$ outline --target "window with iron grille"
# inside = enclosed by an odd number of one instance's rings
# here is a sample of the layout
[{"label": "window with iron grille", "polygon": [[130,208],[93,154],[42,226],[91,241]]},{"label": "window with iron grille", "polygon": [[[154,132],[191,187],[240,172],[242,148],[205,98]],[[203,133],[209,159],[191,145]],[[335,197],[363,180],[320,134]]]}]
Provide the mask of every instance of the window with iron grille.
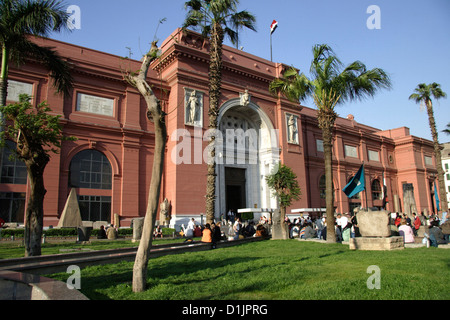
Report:
[{"label": "window with iron grille", "polygon": [[79,195],[79,205],[82,221],[110,221],[111,215],[111,196],[93,196]]},{"label": "window with iron grille", "polygon": [[25,201],[26,193],[0,192],[0,217],[6,222],[10,222],[23,223],[24,221],[25,205]]},{"label": "window with iron grille", "polygon": [[0,160],[1,172],[0,183],[9,184],[27,184],[27,171],[26,166],[24,162],[15,158],[10,156],[14,153],[11,149],[15,149],[15,143],[11,141],[7,140],[6,145],[3,149],[2,156]]},{"label": "window with iron grille", "polygon": [[374,179],[371,186],[372,192],[372,196],[373,200],[382,200],[382,192],[381,185],[379,180],[375,179],[375,181]]},{"label": "window with iron grille", "polygon": [[112,173],[111,166],[105,155],[98,151],[94,150],[83,150],[73,157],[70,167],[70,173],[69,186],[77,188],[100,189],[111,189],[112,183]]}]

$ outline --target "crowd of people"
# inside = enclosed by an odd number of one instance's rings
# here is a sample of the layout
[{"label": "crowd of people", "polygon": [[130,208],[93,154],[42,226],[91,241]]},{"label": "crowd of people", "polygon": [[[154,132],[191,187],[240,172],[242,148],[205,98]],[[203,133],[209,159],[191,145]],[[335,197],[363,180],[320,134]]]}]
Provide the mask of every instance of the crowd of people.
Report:
[{"label": "crowd of people", "polygon": [[450,220],[448,220],[449,208],[448,212],[443,212],[441,219],[438,214],[433,214],[427,218],[423,213],[418,214],[413,213],[412,218],[405,214],[394,213],[394,216],[392,217],[393,223],[398,229],[399,234],[403,237],[405,243],[415,243],[415,238],[419,236],[419,230],[421,226],[424,226],[423,243],[436,247],[440,244],[445,244],[449,243],[450,225]]},{"label": "crowd of people", "polygon": [[[270,230],[271,220],[262,214],[258,222],[251,220],[242,222],[240,217],[236,215],[233,211],[229,211],[227,215],[222,215],[221,221],[217,222],[202,224],[196,222],[194,218],[191,218],[187,226],[182,225],[181,235],[185,238],[185,241],[193,241],[194,237],[201,238],[201,242],[212,243],[214,248],[217,242],[224,240],[235,240],[249,237],[266,236],[270,234]],[[450,222],[447,218],[450,208],[448,213],[444,212],[441,219],[436,213],[430,216],[426,216],[422,213],[419,214],[413,213],[411,217],[403,213],[392,213],[390,217],[390,223],[393,231],[397,231],[399,235],[403,237],[405,243],[415,243],[416,239],[419,235],[419,230],[421,226],[425,227],[423,234],[424,239],[424,243],[428,242],[431,246],[436,246],[440,244],[445,244],[449,242],[450,227]],[[287,216],[285,221],[288,226],[290,238],[327,240],[327,223],[325,217],[315,217],[311,218],[308,214],[291,220]],[[361,237],[357,221],[357,214],[352,213],[346,214],[337,213],[334,226],[337,242],[347,242],[352,238]],[[159,234],[156,228],[155,237]]]},{"label": "crowd of people", "polygon": [[[311,239],[327,240],[327,223],[325,217],[319,217],[311,218],[309,215],[296,218],[291,222],[289,218],[286,218],[286,222],[289,227],[289,232],[290,238]],[[335,225],[334,225],[337,242],[347,241],[352,237],[360,236],[355,215],[347,215],[338,213],[335,220]]]},{"label": "crowd of people", "polygon": [[201,241],[207,243],[212,243],[214,248],[216,243],[222,240],[235,240],[250,237],[268,236],[268,219],[264,218],[257,224],[251,221],[242,222],[240,217],[233,217],[232,219],[224,220],[217,222],[207,223],[204,225],[197,223],[192,217],[186,227],[183,223],[180,234],[185,238],[185,242],[192,241],[196,237],[201,237]]},{"label": "crowd of people", "polygon": [[[398,234],[404,238],[404,243],[414,243],[421,226],[425,226],[424,233],[424,242],[429,241],[430,245],[435,246],[449,243],[450,225],[450,220],[447,219],[449,212],[443,212],[441,219],[436,213],[428,217],[421,213],[419,214],[413,213],[411,219],[407,214],[393,213],[391,216],[391,224],[397,228]],[[325,217],[312,218],[308,216],[295,218],[291,223],[290,218],[286,218],[286,222],[289,227],[289,232],[290,238],[311,239],[321,239],[326,240],[327,234],[327,225]],[[334,226],[337,242],[349,241],[352,238],[361,236],[357,222],[357,215],[353,214],[342,214],[338,213],[336,217]]]}]

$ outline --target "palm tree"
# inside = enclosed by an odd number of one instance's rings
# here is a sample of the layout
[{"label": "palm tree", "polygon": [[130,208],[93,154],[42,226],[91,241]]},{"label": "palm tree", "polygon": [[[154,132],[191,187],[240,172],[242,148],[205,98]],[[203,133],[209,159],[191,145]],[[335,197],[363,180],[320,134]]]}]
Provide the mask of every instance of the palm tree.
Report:
[{"label": "palm tree", "polygon": [[72,85],[72,78],[67,63],[61,59],[55,51],[47,47],[41,47],[32,42],[32,36],[46,37],[53,31],[69,30],[67,24],[68,15],[62,3],[52,0],[38,0],[34,1],[20,0],[0,0],[0,42],[2,47],[1,56],[0,91],[0,106],[6,106],[7,89],[8,67],[9,62],[13,61],[19,64],[23,63],[26,58],[33,58],[45,64],[54,80],[56,89],[60,92],[68,93]]},{"label": "palm tree", "polygon": [[310,69],[311,78],[293,68],[289,69],[283,74],[283,78],[275,79],[270,85],[270,90],[274,93],[282,93],[288,98],[295,101],[302,100],[309,96],[313,98],[318,111],[317,116],[319,126],[322,130],[324,153],[326,188],[326,203],[327,225],[327,242],[335,242],[334,218],[332,172],[332,139],[334,123],[337,117],[335,106],[349,101],[358,100],[373,96],[379,88],[390,88],[391,84],[389,76],[381,69],[377,68],[368,71],[361,61],[356,61],[350,64],[341,71],[343,64],[328,45],[323,44],[313,46],[313,58]]},{"label": "palm tree", "polygon": [[431,131],[438,175],[439,191],[441,205],[440,209],[444,212],[446,212],[448,208],[447,197],[446,198],[444,175],[444,171],[442,167],[441,154],[440,148],[438,140],[438,133],[436,127],[433,110],[432,97],[437,100],[446,97],[446,93],[440,88],[440,84],[434,83],[429,84],[421,83],[415,88],[414,93],[409,96],[409,100],[413,100],[417,103],[424,103],[427,109],[429,124]]},{"label": "palm tree", "polygon": [[450,135],[450,123],[448,123],[446,127],[448,128],[445,129],[441,131],[447,134]]},{"label": "palm tree", "polygon": [[[249,29],[255,31],[255,17],[247,11],[237,11],[238,0],[192,0],[185,3],[185,7],[188,11],[186,19],[183,26],[184,29],[190,27],[195,29],[199,29],[204,37],[209,39],[210,45],[209,53],[210,57],[209,68],[209,129],[214,131],[218,129],[217,119],[219,112],[219,106],[221,91],[222,67],[222,50],[224,38],[228,37],[234,45],[238,39],[238,35],[237,30],[244,27]],[[206,204],[206,220],[209,224],[214,220],[215,204],[215,194],[216,172],[215,151],[214,147],[209,150],[209,157],[207,179]],[[213,134],[210,146],[214,146],[215,138]]]}]

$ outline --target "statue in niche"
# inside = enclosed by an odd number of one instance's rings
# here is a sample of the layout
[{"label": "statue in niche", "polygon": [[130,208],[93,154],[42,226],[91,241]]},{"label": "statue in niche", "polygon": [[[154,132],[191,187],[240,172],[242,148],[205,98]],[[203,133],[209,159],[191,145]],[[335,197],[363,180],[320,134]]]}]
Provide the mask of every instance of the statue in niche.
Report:
[{"label": "statue in niche", "polygon": [[189,113],[188,122],[190,124],[195,124],[195,121],[197,113],[199,103],[196,94],[196,90],[193,90],[190,95],[188,102]]},{"label": "statue in niche", "polygon": [[240,96],[240,104],[243,106],[248,106],[250,102],[250,96],[248,92],[248,89],[245,89],[244,93],[241,93]]},{"label": "statue in niche", "polygon": [[170,207],[171,205],[168,199],[166,197],[163,202],[160,205],[160,224],[162,224],[166,226],[168,226],[171,219],[170,212]]},{"label": "statue in niche", "polygon": [[288,131],[289,142],[292,143],[297,143],[296,134],[297,134],[296,119],[294,115],[290,115],[288,122]]}]

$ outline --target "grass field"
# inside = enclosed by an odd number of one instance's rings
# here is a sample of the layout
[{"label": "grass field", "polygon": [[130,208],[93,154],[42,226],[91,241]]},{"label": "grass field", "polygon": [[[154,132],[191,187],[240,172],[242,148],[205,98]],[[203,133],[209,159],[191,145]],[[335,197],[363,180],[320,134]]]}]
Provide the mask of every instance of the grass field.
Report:
[{"label": "grass field", "polygon": [[[130,240],[107,240],[95,241],[95,240],[88,244],[80,244],[73,241],[68,241],[57,243],[46,243],[42,245],[42,255],[65,253],[69,250],[73,250],[75,252],[78,250],[103,250],[121,248],[134,247],[139,245],[139,242],[133,242]],[[24,257],[25,249],[22,244],[6,242],[2,242],[0,245],[0,259],[15,258]],[[170,242],[180,242],[183,240],[177,239],[158,239],[153,241],[154,245],[167,243]]]},{"label": "grass field", "polygon": [[[92,266],[81,270],[81,292],[91,299],[98,300],[108,299],[117,300],[295,300],[299,299],[326,300],[345,299],[372,300],[376,299],[389,300],[443,300],[450,300],[450,250],[435,248],[418,248],[393,251],[350,251],[347,245],[321,243],[292,240],[271,240],[206,251],[172,255],[152,259],[149,264],[148,290],[142,293],[132,293],[131,286],[133,262],[125,262],[112,265]],[[367,283],[376,275],[368,271],[368,267],[374,265],[379,268],[380,289],[369,289]],[[61,273],[49,276],[59,280],[66,281],[70,274]]]}]

